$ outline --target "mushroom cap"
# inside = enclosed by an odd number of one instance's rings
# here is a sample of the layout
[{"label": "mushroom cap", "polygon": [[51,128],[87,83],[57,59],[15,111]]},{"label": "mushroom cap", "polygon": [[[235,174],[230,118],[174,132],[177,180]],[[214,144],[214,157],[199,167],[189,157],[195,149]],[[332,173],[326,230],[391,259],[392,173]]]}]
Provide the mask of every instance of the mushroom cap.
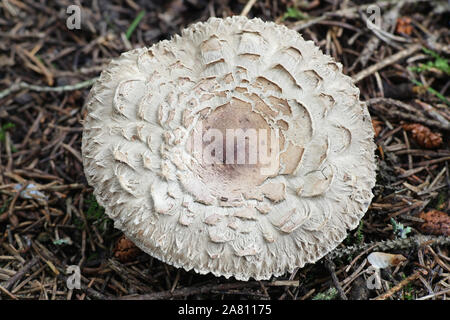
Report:
[{"label": "mushroom cap", "polygon": [[[297,32],[271,22],[236,16],[224,19],[212,18],[205,22],[192,25],[170,40],[161,41],[151,47],[132,50],[112,61],[92,88],[86,104],[87,113],[84,123],[82,150],[85,175],[97,199],[121,231],[145,252],[169,264],[204,274],[211,272],[217,276],[234,277],[239,280],[264,279],[280,275],[318,260],[342,242],[348,230],[356,228],[371,202],[376,168],[374,156],[373,129],[366,105],[359,101],[359,91],[350,78],[342,74],[342,66],[320,51],[312,41],[305,41]],[[227,129],[241,129],[244,134],[244,143],[227,144],[224,139],[221,149],[211,148],[213,137],[226,136]],[[264,147],[270,161],[249,162],[255,146]],[[261,133],[255,141],[245,133]],[[238,163],[239,154],[244,154],[246,161]],[[210,155],[214,160],[209,162],[201,156]]]}]

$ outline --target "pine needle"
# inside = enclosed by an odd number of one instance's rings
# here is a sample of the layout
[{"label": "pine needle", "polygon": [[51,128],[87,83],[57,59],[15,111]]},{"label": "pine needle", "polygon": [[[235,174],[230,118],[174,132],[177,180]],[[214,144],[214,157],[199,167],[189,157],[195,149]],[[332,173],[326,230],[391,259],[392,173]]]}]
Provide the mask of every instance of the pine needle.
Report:
[{"label": "pine needle", "polygon": [[147,13],[143,10],[141,11],[140,11],[136,18],[133,21],[129,27],[126,32],[126,37],[128,40],[130,39],[132,34],[138,25],[145,15]]}]

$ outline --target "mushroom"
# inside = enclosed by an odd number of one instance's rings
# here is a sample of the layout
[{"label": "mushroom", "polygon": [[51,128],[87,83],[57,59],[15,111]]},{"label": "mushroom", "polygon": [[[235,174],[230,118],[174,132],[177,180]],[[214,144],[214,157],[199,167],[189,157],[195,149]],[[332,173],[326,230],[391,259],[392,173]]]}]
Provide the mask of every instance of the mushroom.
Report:
[{"label": "mushroom", "polygon": [[318,260],[336,247],[346,236],[347,231],[355,228],[367,210],[373,196],[371,189],[375,185],[374,132],[366,105],[359,101],[359,91],[350,78],[342,74],[342,66],[319,50],[312,41],[305,41],[297,32],[271,22],[235,16],[224,19],[212,18],[205,22],[192,25],[170,40],[161,41],[151,47],[132,50],[112,61],[92,88],[86,104],[82,148],[85,175],[98,201],[118,228],[143,251],[171,265],[204,274],[210,272],[217,276],[234,277],[239,280],[264,279],[280,275]]}]

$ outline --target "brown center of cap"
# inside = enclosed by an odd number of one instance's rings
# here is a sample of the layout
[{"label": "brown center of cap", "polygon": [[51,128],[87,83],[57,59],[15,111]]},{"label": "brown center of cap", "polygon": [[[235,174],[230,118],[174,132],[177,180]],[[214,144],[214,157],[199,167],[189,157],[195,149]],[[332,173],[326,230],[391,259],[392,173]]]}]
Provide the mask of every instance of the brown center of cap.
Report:
[{"label": "brown center of cap", "polygon": [[[197,124],[191,135],[192,151],[194,150],[198,162],[194,170],[212,193],[221,198],[236,198],[244,191],[261,185],[266,178],[277,173],[279,166],[278,151],[283,147],[282,142],[276,143],[271,143],[271,128],[261,113],[253,110],[251,104],[235,98],[231,102],[216,108],[212,111],[206,112]],[[221,194],[216,194],[215,189]],[[272,134],[276,134],[273,129]],[[273,168],[271,173],[269,168]]]}]

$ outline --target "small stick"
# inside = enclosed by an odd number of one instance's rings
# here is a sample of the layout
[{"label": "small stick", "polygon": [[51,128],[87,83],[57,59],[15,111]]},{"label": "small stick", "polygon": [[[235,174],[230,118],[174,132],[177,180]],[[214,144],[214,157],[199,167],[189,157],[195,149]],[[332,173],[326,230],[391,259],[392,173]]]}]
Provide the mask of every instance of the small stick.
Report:
[{"label": "small stick", "polygon": [[306,293],[306,294],[299,298],[299,300],[305,300],[311,296],[311,295],[317,290],[313,288],[314,289],[312,289]]},{"label": "small stick", "polygon": [[24,184],[16,193],[13,198],[10,204],[8,211],[8,217],[11,218],[14,212],[15,208],[15,204],[21,193],[26,189],[27,185]]},{"label": "small stick", "polygon": [[354,84],[369,76],[373,74],[377,71],[389,65],[393,64],[402,59],[409,56],[422,48],[421,44],[416,43],[403,50],[396,53],[396,54],[392,55],[381,61],[361,71],[353,76]]},{"label": "small stick", "polygon": [[416,299],[419,300],[425,300],[441,295],[445,294],[450,293],[450,289],[445,289],[445,290],[432,294]]},{"label": "small stick", "polygon": [[8,290],[2,286],[0,284],[0,291],[9,296],[11,299],[18,300],[18,298]]},{"label": "small stick", "polygon": [[331,258],[327,257],[325,263],[325,264],[331,275],[334,285],[336,288],[340,296],[341,300],[348,300],[336,274],[335,268],[335,264],[333,262]]},{"label": "small stick", "polygon": [[277,280],[266,284],[269,286],[289,286],[298,287],[299,285],[299,280]]},{"label": "small stick", "polygon": [[92,288],[86,286],[84,289],[84,285],[81,287],[86,291],[87,295],[95,299],[100,300],[110,300],[111,298],[103,294]]},{"label": "small stick", "polygon": [[450,122],[447,118],[450,118],[447,113],[447,117],[446,119],[445,115],[441,115],[438,110],[430,105],[423,102],[417,99],[414,101],[423,108],[426,112],[427,113],[436,120],[440,122],[445,126],[449,128],[450,128]]},{"label": "small stick", "polygon": [[418,114],[422,114],[422,112],[412,106],[401,101],[390,98],[379,97],[377,98],[372,98],[366,101],[366,103],[370,105],[375,104],[383,104],[395,106],[403,109],[410,112]]},{"label": "small stick", "polygon": [[69,189],[69,190],[74,189],[81,189],[86,187],[86,185],[75,183],[71,184],[59,185],[45,185],[34,188],[34,190],[47,191],[63,191]]},{"label": "small stick", "polygon": [[73,148],[69,145],[64,143],[62,143],[61,146],[68,151],[82,164],[83,162],[82,158],[79,152]]},{"label": "small stick", "polygon": [[238,289],[249,288],[254,286],[258,286],[261,284],[258,282],[237,282],[235,283],[231,283],[207,285],[199,287],[190,287],[177,289],[172,292],[170,290],[139,295],[133,295],[123,296],[117,299],[121,300],[147,300],[164,299],[177,298],[195,295],[208,293],[214,291],[224,291],[234,289]]},{"label": "small stick", "polygon": [[10,290],[14,284],[15,283],[21,279],[39,260],[39,256],[34,256],[32,260],[28,262],[25,266],[14,274],[6,283],[4,287],[6,288],[4,289]]},{"label": "small stick", "polygon": [[390,297],[395,293],[402,289],[405,286],[412,281],[418,278],[422,272],[422,270],[419,270],[417,271],[400,282],[400,283],[393,287],[385,293],[375,298],[374,300],[385,300]]},{"label": "small stick", "polygon": [[[394,117],[402,119],[413,122],[418,122],[424,124],[428,126],[435,127],[446,131],[450,130],[449,126],[444,126],[440,121],[434,120],[429,119],[417,114],[412,114],[406,113],[400,110],[388,109],[382,104],[376,102],[372,102],[372,98],[371,100],[366,101],[369,107],[377,113],[387,115],[390,117]],[[375,99],[381,99],[380,97]],[[395,105],[398,106],[400,105]]]},{"label": "small stick", "polygon": [[348,272],[351,268],[359,259],[361,257],[371,250],[376,247],[376,245],[372,245],[374,246],[371,246],[365,250],[363,251],[354,258],[349,264],[346,268],[345,271]]},{"label": "small stick", "polygon": [[242,16],[247,16],[247,15],[250,11],[253,6],[256,2],[256,0],[249,0],[245,6],[240,14]]},{"label": "small stick", "polygon": [[96,77],[73,85],[68,85],[56,87],[41,86],[29,84],[25,82],[20,82],[12,85],[7,89],[0,92],[0,99],[1,99],[10,94],[18,91],[22,89],[28,89],[33,91],[42,92],[61,92],[77,90],[93,85],[98,78]]}]

